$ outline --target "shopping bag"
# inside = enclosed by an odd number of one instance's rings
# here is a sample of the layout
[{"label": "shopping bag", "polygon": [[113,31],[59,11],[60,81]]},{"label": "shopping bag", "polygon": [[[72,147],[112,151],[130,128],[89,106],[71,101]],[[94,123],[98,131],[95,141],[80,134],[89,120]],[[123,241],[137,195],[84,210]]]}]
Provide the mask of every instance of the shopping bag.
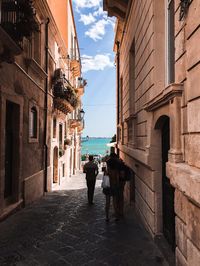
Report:
[{"label": "shopping bag", "polygon": [[103,177],[101,187],[104,188],[109,188],[110,186],[110,180],[108,175],[103,175]]}]

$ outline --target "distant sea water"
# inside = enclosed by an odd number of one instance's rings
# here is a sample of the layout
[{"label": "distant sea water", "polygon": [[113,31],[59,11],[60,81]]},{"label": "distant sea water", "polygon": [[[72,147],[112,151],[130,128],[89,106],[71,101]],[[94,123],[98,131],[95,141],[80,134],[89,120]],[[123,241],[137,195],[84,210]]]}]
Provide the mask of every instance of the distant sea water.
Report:
[{"label": "distant sea water", "polygon": [[85,154],[102,155],[102,156],[106,155],[107,152],[110,153],[110,146],[109,148],[106,144],[110,142],[111,140],[111,138],[92,138],[92,137],[87,140],[87,138],[82,138],[82,146],[81,151],[82,155]]}]

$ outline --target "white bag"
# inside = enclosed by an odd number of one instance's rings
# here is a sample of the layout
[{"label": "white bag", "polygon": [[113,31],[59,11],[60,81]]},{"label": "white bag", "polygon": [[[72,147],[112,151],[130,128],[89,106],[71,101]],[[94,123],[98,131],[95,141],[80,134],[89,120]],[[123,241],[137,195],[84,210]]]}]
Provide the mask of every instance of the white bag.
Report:
[{"label": "white bag", "polygon": [[103,177],[101,187],[104,188],[109,188],[110,186],[110,180],[108,175],[103,175]]}]

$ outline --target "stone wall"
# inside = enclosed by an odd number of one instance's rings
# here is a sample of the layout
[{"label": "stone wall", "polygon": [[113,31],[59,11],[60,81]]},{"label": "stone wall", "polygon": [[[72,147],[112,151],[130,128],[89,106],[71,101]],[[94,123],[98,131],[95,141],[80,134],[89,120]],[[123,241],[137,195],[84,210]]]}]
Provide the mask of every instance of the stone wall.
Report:
[{"label": "stone wall", "polygon": [[[163,47],[161,38],[164,34],[163,25],[163,17],[164,11],[160,12],[161,8],[161,4],[155,4],[154,1],[133,1],[130,10],[121,44],[120,53],[120,77],[123,81],[122,104],[122,117],[120,122],[122,125],[124,138],[121,146],[119,146],[121,156],[132,168],[135,172],[135,202],[137,208],[149,230],[153,235],[161,230],[157,217],[160,217],[160,210],[159,204],[156,200],[160,195],[157,188],[158,186],[155,181],[156,176],[151,165],[148,165],[151,159],[149,156],[149,147],[151,144],[150,136],[148,136],[150,128],[152,127],[152,118],[144,109],[145,104],[159,93],[163,89],[164,81],[164,75],[163,71],[164,65]],[[135,132],[134,141],[135,147],[130,146],[128,135],[128,125],[126,121],[131,115],[135,115],[134,128]],[[131,69],[130,53],[134,49],[135,70]],[[131,71],[135,71],[135,82],[131,84]]]},{"label": "stone wall", "polygon": [[[184,19],[179,21],[180,7],[180,0],[174,0],[175,65],[175,79],[173,84],[166,84],[166,47],[165,36],[166,32],[165,21],[166,10],[165,1],[132,1],[129,6],[128,15],[124,24],[124,30],[120,40],[120,74],[122,102],[121,106],[120,125],[122,129],[122,140],[117,142],[120,156],[135,172],[135,205],[152,236],[162,233],[162,178],[161,137],[162,117],[168,117],[170,121],[170,149],[168,153],[167,174],[171,184],[175,188],[174,207],[175,211],[176,251],[176,265],[200,265],[200,226],[199,222],[200,204],[199,188],[200,166],[199,137],[200,127],[199,119],[200,113],[199,103],[200,91],[198,87],[200,83],[199,69],[200,51],[197,44],[200,36],[200,5],[198,0],[192,0]],[[134,84],[131,78],[131,66],[130,55],[134,45],[135,61],[134,69],[135,73]],[[131,144],[129,135],[134,130],[136,132]],[[132,131],[129,127],[129,122],[134,119]],[[127,183],[128,191],[124,192],[129,201],[129,187]]]},{"label": "stone wall", "polygon": [[[40,23],[40,33],[33,34],[41,34],[41,44],[39,41],[36,48],[36,42],[32,42],[25,38],[23,40],[21,52],[10,64],[5,62],[1,63],[0,74],[0,93],[1,103],[0,107],[1,121],[1,127],[0,136],[2,143],[0,151],[1,170],[0,179],[0,217],[8,208],[11,209],[18,202],[29,203],[42,196],[44,192],[44,181],[45,177],[44,172],[44,146],[45,96],[45,82],[46,76],[44,63],[45,55],[45,46],[44,42],[45,28],[45,23]],[[12,105],[17,105],[19,109],[19,122],[15,123],[16,128],[13,129],[13,134],[16,135],[16,141],[10,141],[13,148],[11,152],[14,163],[14,169],[12,169],[12,191],[9,197],[4,197],[4,190],[6,181],[5,177],[6,147],[6,132],[6,127],[7,101]],[[33,137],[30,132],[31,130],[31,108],[34,108],[37,114],[35,120],[36,132]],[[41,14],[38,5],[41,5],[41,1],[37,2],[37,19],[39,24],[43,18],[44,14]],[[37,53],[37,61],[36,62],[36,55]]]}]

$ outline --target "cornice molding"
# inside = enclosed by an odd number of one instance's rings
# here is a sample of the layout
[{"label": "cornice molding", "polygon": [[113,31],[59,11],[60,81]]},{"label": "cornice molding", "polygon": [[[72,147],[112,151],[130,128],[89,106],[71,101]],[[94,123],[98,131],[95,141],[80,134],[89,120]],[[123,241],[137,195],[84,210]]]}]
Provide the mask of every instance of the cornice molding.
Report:
[{"label": "cornice molding", "polygon": [[175,84],[171,84],[167,87],[158,95],[146,104],[144,108],[147,112],[150,112],[155,110],[164,105],[169,103],[170,101],[171,100],[177,96],[181,96],[183,91],[183,84],[177,84],[173,83]]}]

